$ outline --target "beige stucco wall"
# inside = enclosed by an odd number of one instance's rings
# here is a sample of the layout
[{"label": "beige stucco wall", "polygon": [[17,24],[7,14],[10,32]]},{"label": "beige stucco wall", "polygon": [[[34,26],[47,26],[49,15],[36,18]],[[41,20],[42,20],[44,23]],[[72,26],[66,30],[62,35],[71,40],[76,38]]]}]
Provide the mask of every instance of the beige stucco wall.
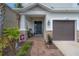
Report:
[{"label": "beige stucco wall", "polygon": [[9,8],[7,7],[5,7],[5,15],[4,24],[4,28],[11,27],[17,27],[18,25],[18,14],[17,14]]}]

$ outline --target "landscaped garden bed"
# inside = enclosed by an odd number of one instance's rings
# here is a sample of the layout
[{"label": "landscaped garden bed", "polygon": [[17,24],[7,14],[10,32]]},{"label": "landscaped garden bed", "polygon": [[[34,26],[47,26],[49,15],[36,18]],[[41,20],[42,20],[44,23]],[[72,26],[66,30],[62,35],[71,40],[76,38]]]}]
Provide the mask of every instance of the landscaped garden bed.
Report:
[{"label": "landscaped garden bed", "polygon": [[24,42],[19,42],[20,34],[20,30],[19,32],[18,28],[7,28],[3,30],[3,35],[1,40],[0,38],[0,55],[5,56],[17,56],[15,55],[20,56],[26,56],[30,55],[31,48],[32,46],[32,42],[28,40]]},{"label": "landscaped garden bed", "polygon": [[51,49],[58,49],[54,43],[53,42],[53,38],[49,35],[48,34],[47,39],[48,39],[46,43],[45,42],[46,48]]},{"label": "landscaped garden bed", "polygon": [[46,49],[53,49],[54,52],[55,52],[57,53],[52,53],[51,55],[56,56],[60,55],[64,56],[64,55],[59,49],[53,42],[53,37],[52,39],[50,35],[48,35],[48,41],[46,43]]},{"label": "landscaped garden bed", "polygon": [[0,57],[2,54],[2,48],[1,37],[0,40]]},{"label": "landscaped garden bed", "polygon": [[4,39],[2,45],[3,45],[2,48],[2,53],[3,51],[2,55],[5,56],[11,56],[15,55],[16,51],[15,46],[15,41],[14,40]]},{"label": "landscaped garden bed", "polygon": [[32,48],[32,42],[30,41],[26,41],[22,46],[17,52],[16,55],[19,56],[30,56],[31,46]]}]

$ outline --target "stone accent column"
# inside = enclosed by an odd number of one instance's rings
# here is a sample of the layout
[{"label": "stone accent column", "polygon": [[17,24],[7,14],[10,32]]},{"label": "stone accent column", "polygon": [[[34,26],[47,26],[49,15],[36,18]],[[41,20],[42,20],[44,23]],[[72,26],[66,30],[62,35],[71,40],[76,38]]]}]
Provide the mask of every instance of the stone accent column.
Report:
[{"label": "stone accent column", "polygon": [[25,42],[27,38],[26,31],[26,20],[25,15],[21,15],[20,20],[20,42]]}]

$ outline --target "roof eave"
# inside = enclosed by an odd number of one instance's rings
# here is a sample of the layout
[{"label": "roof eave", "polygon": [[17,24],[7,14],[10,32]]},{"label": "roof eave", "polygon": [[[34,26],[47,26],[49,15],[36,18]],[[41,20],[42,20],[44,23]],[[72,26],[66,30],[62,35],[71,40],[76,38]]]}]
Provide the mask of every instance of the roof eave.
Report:
[{"label": "roof eave", "polygon": [[[57,9],[47,10],[50,12],[79,12],[79,9],[64,9],[60,8],[62,9]],[[20,13],[26,11],[22,8],[14,8],[15,11]]]},{"label": "roof eave", "polygon": [[51,10],[53,11],[51,12],[79,12],[79,8],[55,8]]}]

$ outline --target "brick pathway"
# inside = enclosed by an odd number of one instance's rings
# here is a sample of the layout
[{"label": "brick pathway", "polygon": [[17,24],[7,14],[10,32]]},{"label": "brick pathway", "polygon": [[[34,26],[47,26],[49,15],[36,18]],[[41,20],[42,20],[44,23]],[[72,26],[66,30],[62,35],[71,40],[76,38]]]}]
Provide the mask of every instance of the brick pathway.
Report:
[{"label": "brick pathway", "polygon": [[44,41],[42,37],[33,37],[29,39],[29,40],[33,41],[33,45],[31,51],[31,56],[62,56],[63,55],[60,51],[59,49],[51,49],[47,48]]}]

